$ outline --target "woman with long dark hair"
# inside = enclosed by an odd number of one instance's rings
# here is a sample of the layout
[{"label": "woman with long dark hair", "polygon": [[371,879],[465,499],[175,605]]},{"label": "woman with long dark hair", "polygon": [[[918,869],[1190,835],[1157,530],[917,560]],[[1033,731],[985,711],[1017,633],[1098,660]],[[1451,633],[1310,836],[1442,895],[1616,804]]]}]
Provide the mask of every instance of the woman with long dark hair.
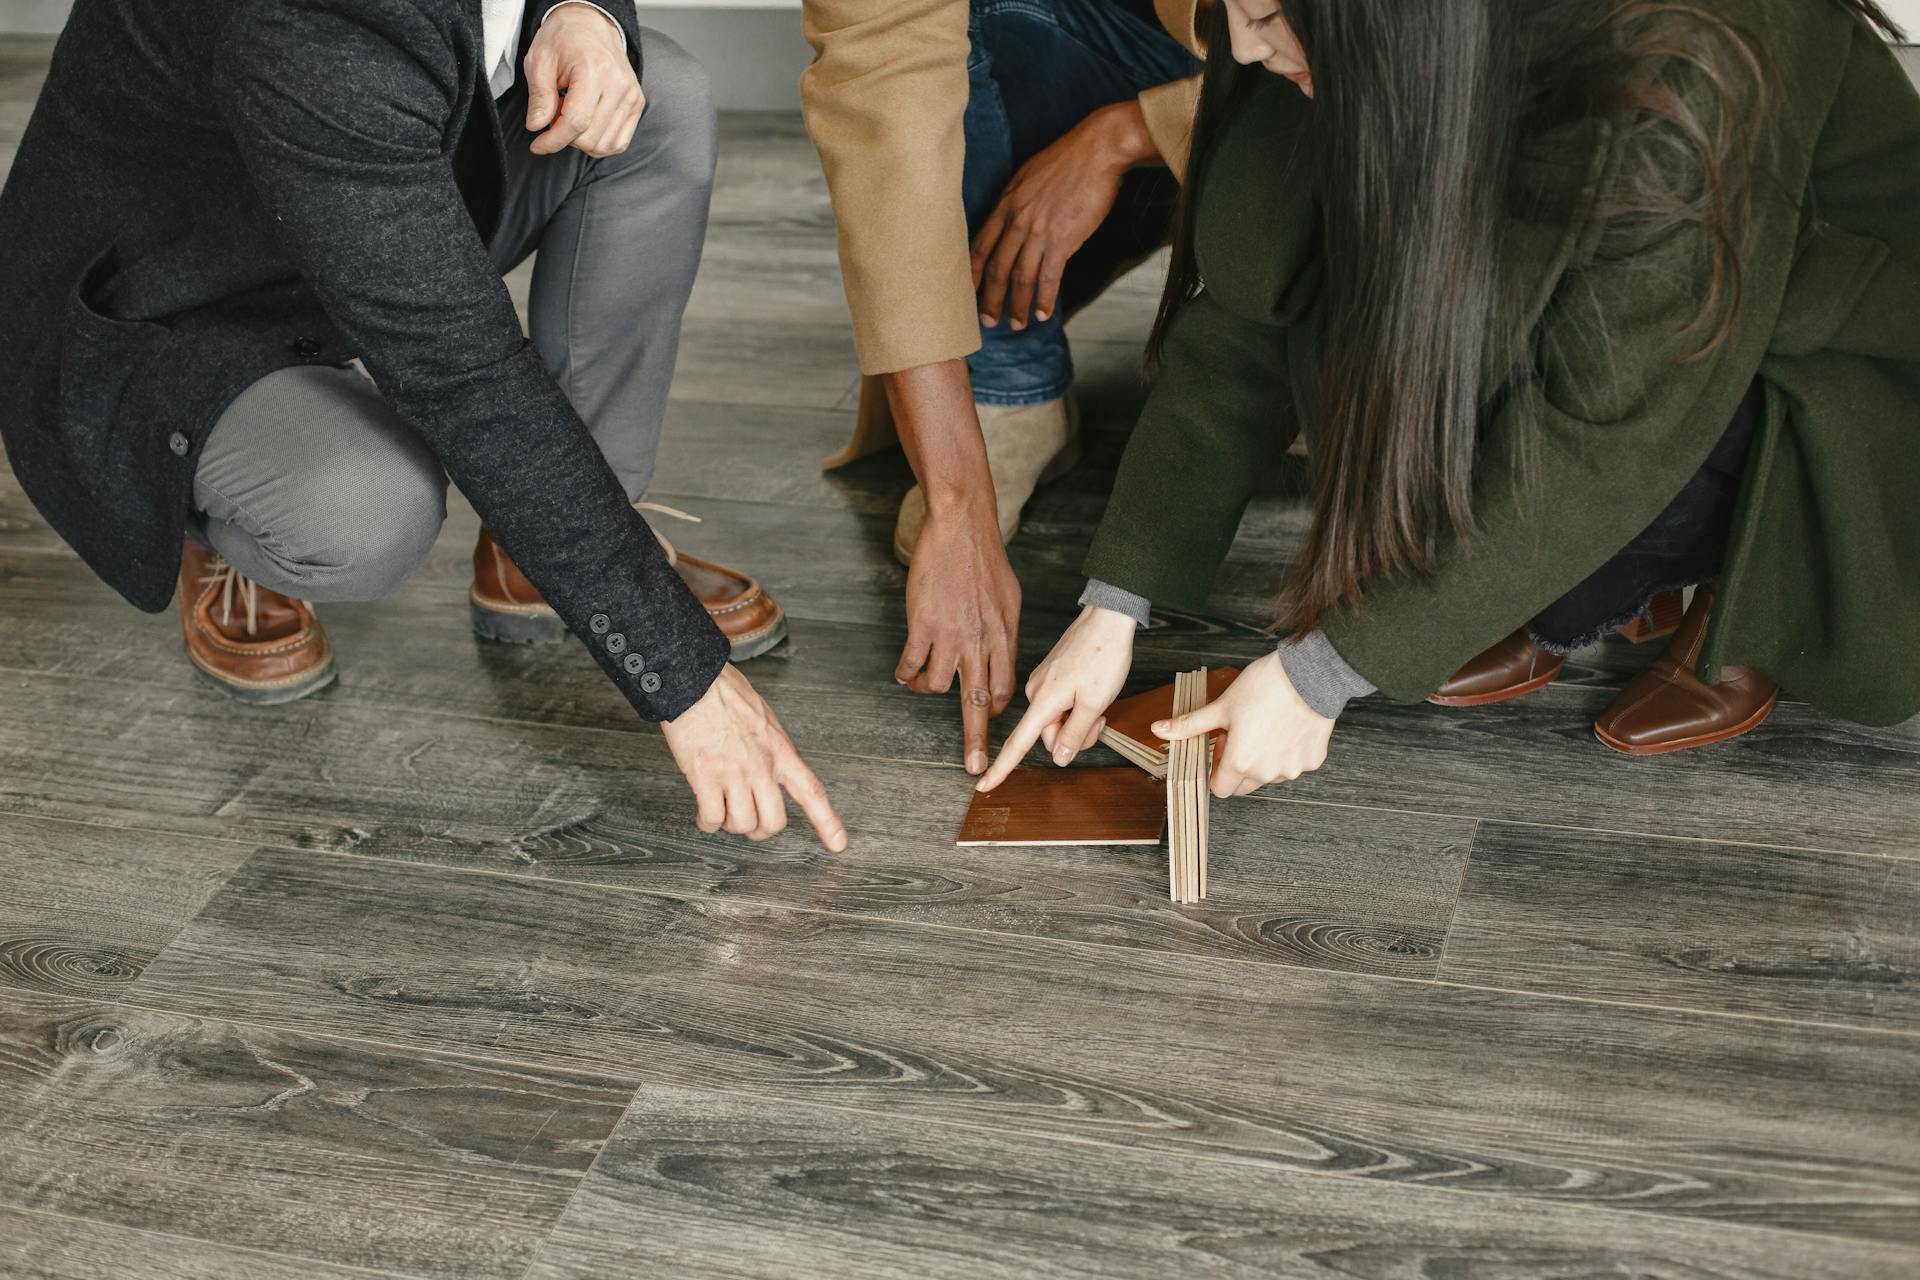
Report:
[{"label": "woman with long dark hair", "polygon": [[[1920,98],[1884,42],[1893,25],[1871,0],[1456,0],[1218,0],[1176,254],[1149,353],[1159,372],[1089,558],[1085,608],[1026,686],[1031,706],[981,787],[993,787],[1039,737],[1062,764],[1096,739],[1150,602],[1200,607],[1260,475],[1303,433],[1314,461],[1313,522],[1282,586],[1278,651],[1250,665],[1218,702],[1165,728],[1172,738],[1225,729],[1213,790],[1222,797],[1319,768],[1345,702],[1363,694],[1476,706],[1548,684],[1569,651],[1615,629],[1678,630],[1666,654],[1625,689],[1594,726],[1607,746],[1646,755],[1727,740],[1764,721],[1781,686],[1831,713],[1868,724],[1898,723],[1920,705]],[[1685,619],[1661,616],[1673,591],[1695,587]]]}]

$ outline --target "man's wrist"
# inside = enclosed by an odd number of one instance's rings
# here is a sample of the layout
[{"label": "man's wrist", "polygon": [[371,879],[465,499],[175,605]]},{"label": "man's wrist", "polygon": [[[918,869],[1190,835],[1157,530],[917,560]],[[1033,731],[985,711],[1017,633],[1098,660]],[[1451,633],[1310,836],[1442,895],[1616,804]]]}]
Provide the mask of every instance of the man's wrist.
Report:
[{"label": "man's wrist", "polygon": [[943,520],[973,516],[997,522],[991,473],[965,361],[958,359],[886,373],[882,378],[897,429],[927,503],[929,515]]},{"label": "man's wrist", "polygon": [[597,15],[614,29],[623,52],[626,46],[626,34],[619,22],[612,14],[591,0],[558,0],[546,13],[541,22],[542,27],[565,10],[586,11]]},{"label": "man's wrist", "polygon": [[1147,126],[1144,111],[1138,99],[1130,99],[1097,109],[1086,120],[1098,141],[1103,159],[1116,169],[1125,170],[1161,161],[1160,152]]},{"label": "man's wrist", "polygon": [[981,520],[993,523],[997,529],[997,510],[992,489],[991,475],[983,467],[981,476],[976,483],[955,482],[952,477],[942,477],[932,484],[922,483],[930,518],[945,520]]}]

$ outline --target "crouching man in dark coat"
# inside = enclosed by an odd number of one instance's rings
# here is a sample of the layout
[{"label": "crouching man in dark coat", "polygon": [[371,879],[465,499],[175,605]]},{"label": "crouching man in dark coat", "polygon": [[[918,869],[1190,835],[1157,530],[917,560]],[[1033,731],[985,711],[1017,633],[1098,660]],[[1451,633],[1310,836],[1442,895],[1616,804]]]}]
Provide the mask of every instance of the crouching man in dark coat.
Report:
[{"label": "crouching man in dark coat", "polygon": [[[846,838],[824,794],[763,702],[731,662],[765,651],[785,632],[780,607],[749,577],[668,548],[634,508],[649,482],[681,321],[704,235],[716,135],[704,74],[680,48],[637,25],[630,0],[78,0],[0,200],[0,428],[15,475],[41,512],[99,575],[141,609],[160,611],[178,591],[187,650],[197,669],[227,692],[258,702],[299,697],[332,679],[333,657],[308,601],[375,598],[392,590],[424,559],[441,525],[448,476],[482,515],[471,612],[482,635],[520,641],[577,635],[642,717],[658,720],[699,801],[699,824],[764,838],[785,826],[784,786],[834,849]],[[526,339],[500,276],[537,249]]]}]

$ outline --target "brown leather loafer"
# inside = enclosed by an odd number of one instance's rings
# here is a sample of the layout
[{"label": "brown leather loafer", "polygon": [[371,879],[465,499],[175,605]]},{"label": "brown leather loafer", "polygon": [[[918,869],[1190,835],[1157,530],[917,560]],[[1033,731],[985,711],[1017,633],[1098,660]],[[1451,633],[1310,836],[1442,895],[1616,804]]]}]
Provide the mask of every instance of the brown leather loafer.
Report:
[{"label": "brown leather loafer", "polygon": [[177,588],[178,610],[186,652],[197,673],[215,688],[239,700],[256,704],[278,704],[301,698],[333,682],[335,674],[330,645],[309,603],[268,590],[240,575],[231,563],[189,538],[184,548]]},{"label": "brown leather loafer", "polygon": [[[671,563],[730,644],[731,660],[738,663],[766,653],[786,638],[788,627],[782,607],[754,577],[716,563],[679,553],[665,538],[658,538]],[[565,625],[483,526],[474,554],[475,576],[470,591],[470,612],[476,632],[486,638],[515,643],[539,643],[559,640],[567,634]]]},{"label": "brown leather loafer", "polygon": [[1720,683],[1707,685],[1696,674],[1714,594],[1710,587],[1701,586],[1667,650],[1645,672],[1631,680],[1596,721],[1593,729],[1601,742],[1619,752],[1640,756],[1663,754],[1725,741],[1754,729],[1766,720],[1778,700],[1779,687],[1758,670],[1741,667],[1724,668]]},{"label": "brown leather loafer", "polygon": [[1516,698],[1551,684],[1565,667],[1566,657],[1549,652],[1533,642],[1526,628],[1522,627],[1467,663],[1429,698],[1431,703],[1453,707],[1477,707]]},{"label": "brown leather loafer", "polygon": [[470,616],[474,630],[483,637],[506,643],[532,644],[558,642],[569,634],[566,627],[483,524],[473,554],[474,576],[469,590]]}]

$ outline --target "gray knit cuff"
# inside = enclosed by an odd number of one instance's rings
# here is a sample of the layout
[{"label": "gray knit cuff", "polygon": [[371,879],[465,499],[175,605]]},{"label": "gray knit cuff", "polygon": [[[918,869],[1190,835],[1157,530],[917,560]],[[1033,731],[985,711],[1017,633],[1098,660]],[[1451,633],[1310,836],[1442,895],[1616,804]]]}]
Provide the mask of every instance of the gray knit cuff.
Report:
[{"label": "gray knit cuff", "polygon": [[1091,579],[1079,599],[1079,605],[1103,608],[1130,617],[1143,629],[1150,624],[1150,600],[1097,579]]},{"label": "gray knit cuff", "polygon": [[1316,629],[1296,642],[1283,641],[1278,648],[1278,656],[1289,679],[1303,699],[1317,713],[1330,719],[1337,719],[1351,699],[1374,694],[1376,687],[1348,665],[1321,630]]}]

